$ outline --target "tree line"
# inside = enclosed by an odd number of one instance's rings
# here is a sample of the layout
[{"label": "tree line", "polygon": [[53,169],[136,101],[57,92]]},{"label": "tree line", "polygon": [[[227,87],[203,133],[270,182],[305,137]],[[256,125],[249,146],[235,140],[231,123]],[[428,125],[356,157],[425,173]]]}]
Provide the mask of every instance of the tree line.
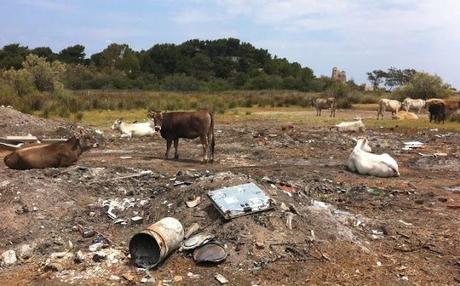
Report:
[{"label": "tree line", "polygon": [[331,83],[324,78],[316,78],[311,68],[303,67],[297,62],[290,63],[287,59],[273,56],[265,49],[256,48],[252,45],[233,38],[214,40],[190,40],[178,45],[172,44],[157,44],[147,50],[135,51],[126,44],[120,44],[112,43],[100,52],[87,56],[84,46],[79,44],[68,47],[56,53],[50,47],[37,47],[32,49],[18,44],[10,44],[3,47],[0,51],[0,69],[6,70],[23,68],[26,57],[30,54],[43,58],[49,63],[60,62],[66,65],[62,80],[66,88],[75,90],[82,89],[134,89],[157,90],[189,90],[276,89],[288,89],[304,91],[322,91]]},{"label": "tree line", "polygon": [[[127,109],[148,105],[130,92],[115,102],[114,98],[105,100],[103,105],[95,94],[90,100],[83,100],[81,92],[71,92],[81,90],[109,90],[116,89],[158,91],[213,91],[264,90],[294,90],[304,92],[320,92],[325,96],[337,97],[339,108],[349,108],[355,103],[374,103],[382,96],[402,99],[407,96],[415,98],[445,97],[452,94],[452,89],[438,76],[410,69],[402,69],[375,70],[368,73],[368,78],[374,87],[374,91],[365,93],[365,85],[356,85],[352,79],[346,82],[336,81],[327,76],[316,77],[311,69],[270,54],[267,50],[256,48],[248,43],[241,42],[237,39],[230,38],[209,41],[191,40],[178,45],[172,44],[158,44],[146,50],[136,51],[125,44],[110,44],[100,52],[87,56],[83,45],[74,45],[55,52],[49,47],[28,48],[19,44],[9,44],[0,49],[0,104],[11,105],[25,112],[42,111],[47,114],[57,112],[61,115],[76,113],[86,109],[110,108]],[[286,96],[281,100],[273,99],[269,104],[274,106],[287,104],[305,106],[309,101],[297,96],[290,99]],[[222,107],[221,109],[243,106],[259,101],[264,105],[264,100],[257,98],[250,101],[241,100],[225,103],[211,103]],[[393,91],[391,95],[384,94],[389,90]]]}]

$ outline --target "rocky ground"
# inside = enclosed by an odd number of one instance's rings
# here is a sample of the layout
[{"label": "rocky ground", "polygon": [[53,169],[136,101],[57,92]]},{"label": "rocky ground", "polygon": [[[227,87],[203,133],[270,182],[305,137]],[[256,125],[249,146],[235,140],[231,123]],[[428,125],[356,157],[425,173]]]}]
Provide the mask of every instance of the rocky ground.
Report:
[{"label": "rocky ground", "polygon": [[[221,274],[233,285],[376,284],[458,284],[460,279],[460,203],[459,199],[460,181],[458,174],[460,167],[459,133],[449,133],[436,130],[374,129],[365,132],[375,153],[387,152],[396,158],[400,167],[401,177],[385,179],[357,175],[346,170],[344,164],[353,147],[352,134],[343,134],[332,131],[327,127],[288,126],[273,120],[216,125],[216,163],[200,164],[201,147],[197,141],[180,141],[180,160],[163,160],[165,144],[160,137],[126,140],[105,129],[105,143],[83,155],[76,165],[69,168],[19,171],[0,166],[0,252],[2,256],[0,279],[2,285],[44,284],[112,285],[127,284],[174,285],[219,285],[215,274]],[[196,222],[201,226],[199,232],[212,234],[227,247],[228,258],[220,264],[196,265],[188,252],[175,252],[155,269],[147,271],[135,267],[129,260],[128,241],[135,233],[166,216],[176,217],[186,229]],[[248,182],[257,183],[273,199],[274,209],[225,221],[206,196],[208,191]],[[403,141],[419,140],[425,144],[422,149],[402,151]],[[107,215],[107,204],[115,205],[116,220]],[[196,207],[188,207],[185,203],[198,197],[202,200]],[[135,216],[143,217],[141,222],[132,221]],[[286,221],[292,219],[291,228]]]}]

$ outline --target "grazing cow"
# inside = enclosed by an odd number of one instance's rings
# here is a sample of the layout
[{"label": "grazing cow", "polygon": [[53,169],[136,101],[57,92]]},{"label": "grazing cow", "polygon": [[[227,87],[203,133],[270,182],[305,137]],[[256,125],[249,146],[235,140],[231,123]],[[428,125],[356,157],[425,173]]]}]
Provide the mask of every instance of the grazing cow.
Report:
[{"label": "grazing cow", "polygon": [[167,147],[165,155],[167,160],[172,142],[174,141],[175,154],[173,158],[178,159],[178,144],[179,138],[193,139],[199,137],[203,148],[203,162],[208,162],[208,149],[210,149],[210,161],[212,162],[214,158],[215,137],[214,130],[214,121],[213,114],[207,111],[183,112],[164,112],[166,113],[150,111],[148,115],[153,118],[155,131],[159,131],[161,135],[167,142]]},{"label": "grazing cow", "polygon": [[330,115],[330,117],[335,117],[336,109],[336,99],[333,97],[329,97],[327,98],[318,98],[315,100],[316,116],[321,116],[321,113],[322,109],[329,109],[331,110]]},{"label": "grazing cow", "polygon": [[136,137],[151,136],[155,134],[155,131],[150,120],[148,122],[136,123],[138,122],[132,123],[126,123],[121,120],[123,119],[118,119],[113,123],[112,128],[112,130],[118,130],[122,133],[122,137],[128,137],[130,140],[132,137]]},{"label": "grazing cow", "polygon": [[78,160],[80,155],[85,151],[91,148],[87,142],[87,137],[78,138],[75,136],[70,137],[67,141],[48,144],[32,144],[24,146],[5,156],[4,161],[5,165],[12,169],[22,170],[31,169],[55,168],[62,167],[66,167],[71,165]]},{"label": "grazing cow", "polygon": [[365,130],[365,126],[361,118],[355,118],[355,121],[342,122],[334,126],[333,128],[337,129],[337,131],[344,132],[364,132]]},{"label": "grazing cow", "polygon": [[446,105],[444,101],[442,100],[438,100],[434,101],[431,101],[427,103],[429,114],[430,112],[430,122],[440,123],[444,123],[446,118]]},{"label": "grazing cow", "polygon": [[387,153],[379,155],[371,153],[372,151],[369,145],[367,139],[360,139],[358,140],[354,139],[357,143],[349,157],[347,166],[351,171],[356,172],[363,175],[370,175],[380,177],[387,177],[400,176],[398,165],[396,161],[389,155]]},{"label": "grazing cow", "polygon": [[420,118],[414,113],[405,111],[401,111],[394,115],[393,119],[402,120],[415,120]]},{"label": "grazing cow", "polygon": [[380,114],[383,120],[383,113],[386,111],[391,111],[392,113],[392,117],[394,117],[398,112],[401,108],[401,103],[397,100],[384,99],[380,99],[379,102],[378,112],[377,117],[377,119],[378,121]]},{"label": "grazing cow", "polygon": [[425,100],[421,99],[417,99],[405,98],[402,104],[402,109],[403,109],[407,112],[409,112],[411,110],[415,110],[417,111],[417,115],[419,115],[421,110],[425,107],[426,103]]},{"label": "grazing cow", "polygon": [[445,105],[446,117],[447,118],[451,116],[452,114],[458,110],[460,106],[460,102],[455,100],[444,100]]}]

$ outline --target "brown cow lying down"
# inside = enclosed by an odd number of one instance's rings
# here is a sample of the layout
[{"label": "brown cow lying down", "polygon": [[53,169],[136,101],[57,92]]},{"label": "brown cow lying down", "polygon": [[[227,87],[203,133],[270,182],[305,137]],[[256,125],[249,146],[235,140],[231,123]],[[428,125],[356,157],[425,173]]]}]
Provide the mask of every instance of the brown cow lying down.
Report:
[{"label": "brown cow lying down", "polygon": [[147,115],[154,120],[154,127],[156,132],[160,131],[161,136],[167,141],[167,147],[165,157],[167,160],[173,140],[174,142],[175,153],[174,158],[179,159],[178,150],[178,142],[180,138],[194,139],[200,137],[203,149],[203,162],[208,162],[208,149],[210,149],[210,157],[209,161],[213,162],[214,156],[215,139],[214,130],[214,123],[213,114],[207,111],[183,112],[168,112],[164,113],[151,111]]},{"label": "brown cow lying down", "polygon": [[48,144],[32,144],[18,149],[6,156],[4,160],[5,165],[12,169],[24,170],[29,169],[35,169],[66,167],[71,165],[78,160],[79,157],[82,153],[90,148],[82,142],[82,139],[74,136],[64,142],[60,142]]}]

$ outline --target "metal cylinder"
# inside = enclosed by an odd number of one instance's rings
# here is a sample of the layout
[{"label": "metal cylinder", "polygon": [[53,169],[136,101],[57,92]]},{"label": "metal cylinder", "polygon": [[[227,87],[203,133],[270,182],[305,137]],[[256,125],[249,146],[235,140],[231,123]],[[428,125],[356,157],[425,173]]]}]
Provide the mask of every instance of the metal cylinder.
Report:
[{"label": "metal cylinder", "polygon": [[170,217],[166,217],[151,225],[146,229],[134,235],[131,239],[129,244],[129,248],[132,260],[135,265],[148,269],[156,266],[168,256],[168,255],[179,247],[184,238],[184,229],[181,223],[177,219]]}]

